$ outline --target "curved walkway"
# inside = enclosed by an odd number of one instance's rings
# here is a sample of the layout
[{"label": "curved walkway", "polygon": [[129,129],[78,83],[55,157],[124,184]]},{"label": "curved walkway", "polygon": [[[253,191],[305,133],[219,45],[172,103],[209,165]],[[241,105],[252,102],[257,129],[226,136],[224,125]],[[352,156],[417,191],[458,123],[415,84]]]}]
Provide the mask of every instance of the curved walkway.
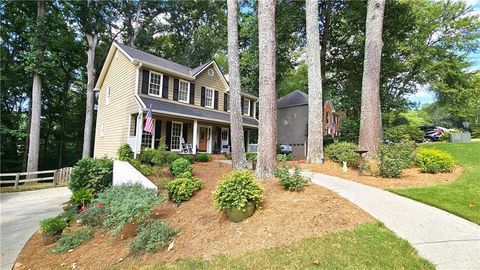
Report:
[{"label": "curved walkway", "polygon": [[38,228],[40,220],[59,214],[62,210],[61,204],[67,201],[72,193],[65,187],[60,188],[54,188],[32,191],[9,193],[0,193],[0,249],[1,253],[0,258],[1,263],[0,269],[11,269],[19,253],[27,241]]},{"label": "curved walkway", "polygon": [[363,209],[381,222],[400,237],[408,241],[412,246],[418,250],[419,255],[427,259],[436,265],[437,269],[480,269],[480,226],[454,215],[439,209],[380,189],[337,177],[304,171],[303,175],[311,178],[313,183],[320,185],[337,193]]}]

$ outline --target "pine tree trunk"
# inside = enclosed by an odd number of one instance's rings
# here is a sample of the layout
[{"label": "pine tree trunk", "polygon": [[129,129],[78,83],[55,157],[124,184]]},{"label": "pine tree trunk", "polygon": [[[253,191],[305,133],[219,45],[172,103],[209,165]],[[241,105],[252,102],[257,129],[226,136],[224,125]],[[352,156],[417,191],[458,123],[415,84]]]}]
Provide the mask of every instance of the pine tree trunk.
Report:
[{"label": "pine tree trunk", "polygon": [[258,4],[259,49],[259,127],[258,150],[256,177],[260,179],[265,179],[274,177],[274,171],[276,163],[276,154],[277,132],[276,128],[277,118],[276,81],[276,50],[275,27],[275,0],[260,0]]},{"label": "pine tree trunk", "polygon": [[95,52],[98,38],[98,34],[86,33],[85,35],[87,39],[88,46],[87,55],[87,81],[86,104],[86,111],[84,131],[83,148],[82,157],[87,157],[91,156],[91,148],[92,134],[93,120],[94,98],[95,69],[94,67],[95,59]]},{"label": "pine tree trunk", "polygon": [[[42,81],[40,72],[37,70],[33,77],[32,93],[31,100],[31,118],[30,122],[29,145],[28,151],[27,172],[31,172],[38,171],[38,166],[40,142],[41,103]],[[45,1],[37,1],[37,22],[36,45],[37,43],[35,64],[37,69],[40,69],[42,65],[43,45],[40,40],[45,18]],[[31,175],[30,178],[35,178],[35,175]]]},{"label": "pine tree trunk", "polygon": [[366,33],[365,48],[364,65],[362,85],[361,109],[360,122],[359,147],[363,150],[368,150],[367,157],[372,158],[378,158],[381,144],[383,140],[381,114],[380,91],[380,77],[381,55],[383,43],[382,38],[382,31],[385,1],[383,0],[368,0],[366,24]]},{"label": "pine tree trunk", "polygon": [[134,48],[136,48],[136,41],[138,37],[138,35],[140,31],[140,20],[143,2],[144,1],[140,0],[139,1],[137,5],[136,17],[134,22],[133,29],[133,31],[134,29],[132,38],[130,41],[130,46]]},{"label": "pine tree trunk", "polygon": [[323,27],[321,37],[321,46],[320,53],[321,71],[322,87],[325,80],[326,66],[326,62],[327,40],[329,32],[330,26],[330,19],[332,7],[332,2],[329,0],[324,0],[323,7],[324,5],[324,10],[322,10],[323,22]]},{"label": "pine tree trunk", "polygon": [[228,16],[228,54],[230,93],[230,111],[231,133],[232,161],[233,169],[236,170],[247,168],[244,145],[243,121],[241,113],[241,87],[240,80],[239,57],[238,25],[238,4],[237,0],[227,0]]},{"label": "pine tree trunk", "polygon": [[323,118],[322,83],[320,59],[320,54],[318,12],[318,2],[315,0],[307,0],[306,5],[307,54],[308,74],[308,90],[309,94],[308,103],[308,141],[307,160],[312,163],[323,163]]}]

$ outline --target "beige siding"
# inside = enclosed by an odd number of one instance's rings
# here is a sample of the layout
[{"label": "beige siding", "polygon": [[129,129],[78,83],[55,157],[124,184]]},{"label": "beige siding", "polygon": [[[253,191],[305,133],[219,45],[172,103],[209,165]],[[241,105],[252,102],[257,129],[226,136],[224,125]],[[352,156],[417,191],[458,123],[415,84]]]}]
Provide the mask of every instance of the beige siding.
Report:
[{"label": "beige siding", "polygon": [[[122,144],[127,143],[129,119],[131,113],[138,112],[138,105],[135,100],[134,95],[136,76],[136,66],[129,61],[127,57],[117,50],[113,58],[101,87],[99,95],[94,152],[94,157],[116,157],[118,148]],[[107,87],[110,87],[110,103],[106,106]],[[102,134],[102,124],[104,128],[103,137]]]},{"label": "beige siding", "polygon": [[[218,110],[223,111],[224,109],[224,94],[227,89],[226,89],[221,77],[222,75],[217,72],[213,65],[212,65],[206,69],[196,76],[196,81],[195,79],[196,87],[196,91],[198,87],[198,95],[195,96],[195,104],[201,106],[201,88],[202,86],[210,88],[214,90],[218,91]],[[208,69],[212,69],[214,72],[213,76],[208,75]]]}]

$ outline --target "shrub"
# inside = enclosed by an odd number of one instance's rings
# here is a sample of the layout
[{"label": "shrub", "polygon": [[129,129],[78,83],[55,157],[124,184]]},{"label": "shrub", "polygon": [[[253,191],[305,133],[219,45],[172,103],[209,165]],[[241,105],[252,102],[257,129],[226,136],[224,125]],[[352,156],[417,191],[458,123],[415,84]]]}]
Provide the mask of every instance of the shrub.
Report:
[{"label": "shrub", "polygon": [[253,161],[257,159],[257,153],[251,152],[247,152],[245,153],[246,157],[246,160],[249,161]]},{"label": "shrub", "polygon": [[278,162],[282,162],[291,161],[293,159],[291,154],[277,154],[276,158]]},{"label": "shrub", "polygon": [[417,151],[415,160],[421,171],[427,173],[450,172],[453,170],[455,163],[454,158],[448,153],[444,151],[436,149],[425,148],[421,148]]},{"label": "shrub", "polygon": [[48,233],[59,234],[64,230],[67,225],[67,222],[61,217],[50,217],[52,218],[47,218],[42,220],[40,223],[40,230],[45,233]]},{"label": "shrub", "polygon": [[183,154],[178,158],[182,158],[187,160],[192,164],[193,164],[196,158],[195,155],[191,154]]},{"label": "shrub", "polygon": [[138,160],[134,159],[130,159],[128,162],[137,170],[142,174],[145,176],[149,176],[153,174],[155,171],[155,169],[149,165],[140,164],[142,163]]},{"label": "shrub", "polygon": [[177,178],[165,184],[165,188],[167,192],[169,199],[176,203],[180,203],[184,201],[188,201],[192,197],[193,193],[203,187],[203,182],[197,179],[193,178]]},{"label": "shrub", "polygon": [[197,160],[195,161],[202,162],[206,162],[210,161],[211,157],[208,153],[200,153],[198,154],[197,154],[195,159]]},{"label": "shrub", "polygon": [[357,167],[360,161],[360,155],[353,151],[358,149],[357,145],[347,142],[341,142],[332,144],[326,147],[324,151],[326,155],[333,161],[339,163],[347,162],[348,166]]},{"label": "shrub", "polygon": [[238,170],[224,176],[221,182],[217,187],[213,194],[217,209],[221,211],[224,211],[231,208],[242,208],[246,206],[247,202],[253,202],[258,209],[264,198],[262,194],[264,189],[262,187],[255,179],[252,173],[248,170]]},{"label": "shrub", "polygon": [[90,203],[93,198],[93,194],[90,190],[85,188],[81,188],[80,190],[74,191],[69,201],[68,200],[68,204],[78,209],[83,206],[86,205],[90,204]]},{"label": "shrub", "polygon": [[400,125],[392,127],[386,129],[385,131],[384,138],[390,142],[413,141],[419,142],[423,141],[424,136],[424,132],[422,130],[415,126],[407,125]]},{"label": "shrub", "polygon": [[414,142],[410,141],[406,141],[402,142],[382,145],[381,148],[380,161],[379,174],[383,177],[392,178],[396,178],[400,177],[402,170],[411,167],[413,160],[413,154],[415,149]]},{"label": "shrub", "polygon": [[138,255],[147,252],[152,252],[156,250],[160,247],[165,247],[171,242],[173,238],[177,233],[177,231],[173,229],[165,222],[160,220],[157,220],[152,222],[146,223],[142,225],[137,229],[138,237],[130,244],[129,249],[133,254]]},{"label": "shrub", "polygon": [[303,190],[304,186],[304,185],[308,183],[308,179],[300,175],[300,171],[298,167],[299,166],[295,166],[293,176],[290,172],[288,167],[284,164],[283,163],[283,168],[279,169],[277,169],[275,173],[278,178],[280,179],[280,183],[283,188],[292,191],[298,191]]},{"label": "shrub", "polygon": [[81,245],[88,240],[92,238],[94,234],[94,230],[91,228],[85,228],[74,232],[63,235],[62,235],[57,244],[52,250],[53,253],[62,253],[79,246]]},{"label": "shrub", "polygon": [[192,165],[191,164],[188,160],[183,158],[178,158],[180,159],[177,159],[170,164],[170,171],[171,175],[175,178],[182,173],[188,172],[192,173],[193,169]]},{"label": "shrub", "polygon": [[[85,211],[86,213],[82,215],[82,222],[85,216],[89,218],[97,216],[102,221],[102,225],[113,230],[114,234],[118,233],[123,228],[125,224],[134,221],[140,223],[148,219],[152,213],[152,207],[156,204],[163,202],[163,197],[157,197],[155,190],[151,189],[146,189],[139,184],[124,184],[126,185],[117,186],[110,188],[99,194],[97,198],[93,201],[94,207],[91,207]],[[89,214],[90,210],[94,213]]]},{"label": "shrub", "polygon": [[329,145],[334,143],[335,141],[334,137],[330,136],[325,136],[323,139],[323,146],[325,147]]},{"label": "shrub", "polygon": [[104,217],[107,213],[106,208],[103,203],[97,203],[95,204],[91,204],[89,208],[86,210],[78,214],[78,218],[84,226],[85,225],[93,227],[99,227],[103,225],[103,221]]},{"label": "shrub", "polygon": [[179,154],[175,153],[168,153],[166,156],[166,162],[169,164],[173,163],[176,160],[180,158],[181,158]]},{"label": "shrub", "polygon": [[84,188],[91,190],[95,194],[99,192],[112,185],[113,169],[113,161],[107,158],[95,159],[88,157],[79,160],[72,170],[71,177],[69,184],[69,188],[74,192]]},{"label": "shrub", "polygon": [[133,158],[134,155],[132,150],[130,146],[127,144],[122,144],[118,150],[118,154],[119,160],[126,161]]}]

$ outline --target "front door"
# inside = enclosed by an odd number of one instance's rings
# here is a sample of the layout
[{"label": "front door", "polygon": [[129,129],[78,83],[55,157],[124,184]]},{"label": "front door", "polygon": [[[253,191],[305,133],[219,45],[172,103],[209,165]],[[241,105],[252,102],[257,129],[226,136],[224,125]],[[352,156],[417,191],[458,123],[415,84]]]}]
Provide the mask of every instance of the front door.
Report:
[{"label": "front door", "polygon": [[199,145],[198,147],[199,151],[204,152],[208,151],[207,150],[207,142],[208,132],[208,128],[204,127],[200,127],[199,130]]}]

